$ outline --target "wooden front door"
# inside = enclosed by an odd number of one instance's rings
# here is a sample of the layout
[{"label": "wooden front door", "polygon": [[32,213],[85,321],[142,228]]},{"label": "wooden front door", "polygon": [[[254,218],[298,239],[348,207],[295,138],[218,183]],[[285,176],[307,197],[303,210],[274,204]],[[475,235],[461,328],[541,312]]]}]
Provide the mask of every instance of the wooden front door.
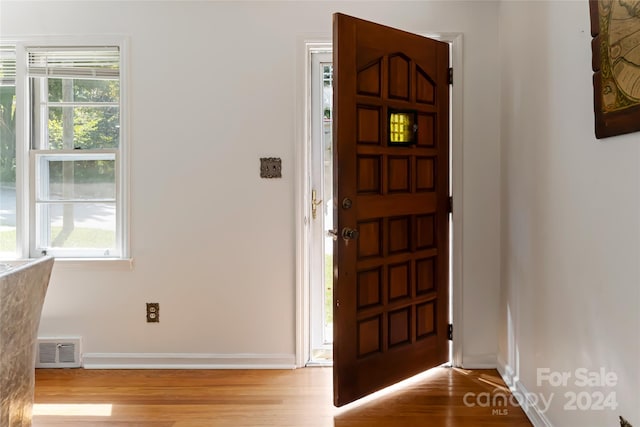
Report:
[{"label": "wooden front door", "polygon": [[334,221],[337,236],[334,249],[334,402],[340,406],[449,360],[448,322],[449,316],[448,274],[449,264],[449,48],[447,44],[337,13],[334,17],[333,63],[334,67]]}]

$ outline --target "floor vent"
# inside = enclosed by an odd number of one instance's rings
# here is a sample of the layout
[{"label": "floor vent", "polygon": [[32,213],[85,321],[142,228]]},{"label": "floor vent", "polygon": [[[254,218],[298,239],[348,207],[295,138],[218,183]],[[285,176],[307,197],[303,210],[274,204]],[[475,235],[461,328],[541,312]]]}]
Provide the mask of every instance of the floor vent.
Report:
[{"label": "floor vent", "polygon": [[36,368],[76,368],[81,366],[80,356],[81,338],[38,338],[37,345]]}]

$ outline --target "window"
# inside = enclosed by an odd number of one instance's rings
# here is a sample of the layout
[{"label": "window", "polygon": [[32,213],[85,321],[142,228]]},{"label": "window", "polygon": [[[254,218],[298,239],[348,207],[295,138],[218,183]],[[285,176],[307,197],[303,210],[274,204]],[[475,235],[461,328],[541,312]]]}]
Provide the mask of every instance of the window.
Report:
[{"label": "window", "polygon": [[[24,96],[18,95],[15,111],[24,113],[24,129],[18,128],[18,135],[23,135],[24,142],[14,143],[18,152],[24,150],[24,160],[14,161],[18,176],[24,176],[24,184],[14,177],[15,201],[24,200],[29,203],[16,203],[14,236],[16,257],[49,255],[74,258],[123,258],[128,255],[125,241],[124,170],[122,114],[121,55],[119,46],[19,46],[18,58],[24,58],[24,68],[18,63],[16,80],[19,94],[22,83]],[[19,105],[23,98],[25,106]]]},{"label": "window", "polygon": [[16,54],[15,45],[0,45],[0,254],[4,257],[14,257],[17,251],[16,228],[16,93]]}]

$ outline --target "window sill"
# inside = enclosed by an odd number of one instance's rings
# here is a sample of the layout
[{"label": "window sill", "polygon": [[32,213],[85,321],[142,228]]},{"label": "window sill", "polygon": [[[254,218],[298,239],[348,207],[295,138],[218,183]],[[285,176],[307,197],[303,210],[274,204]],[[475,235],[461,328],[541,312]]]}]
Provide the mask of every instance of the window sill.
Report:
[{"label": "window sill", "polygon": [[122,271],[132,271],[134,268],[134,258],[124,259],[111,259],[89,258],[55,258],[54,270],[71,271],[83,270]]}]

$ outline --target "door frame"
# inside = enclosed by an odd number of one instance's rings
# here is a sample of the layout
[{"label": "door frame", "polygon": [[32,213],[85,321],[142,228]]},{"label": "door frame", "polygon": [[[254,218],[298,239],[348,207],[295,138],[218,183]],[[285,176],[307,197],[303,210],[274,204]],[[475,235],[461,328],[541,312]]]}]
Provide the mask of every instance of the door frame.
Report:
[{"label": "door frame", "polygon": [[[312,52],[332,50],[332,38],[328,36],[315,40],[301,39],[298,44],[296,83],[295,173],[294,196],[295,218],[295,289],[295,363],[298,368],[305,367],[310,355],[310,324],[311,320],[310,307],[310,282],[309,278],[310,262],[309,246],[310,240],[309,230],[311,183],[311,87],[310,76]],[[462,336],[463,270],[462,266],[463,220],[463,51],[463,34],[458,32],[450,33],[417,33],[423,36],[450,43],[451,49],[451,65],[454,70],[454,81],[451,94],[450,129],[450,157],[451,183],[453,206],[451,236],[450,271],[451,283],[450,312],[451,322],[455,325],[452,346],[452,364],[457,367],[462,366]]]}]

